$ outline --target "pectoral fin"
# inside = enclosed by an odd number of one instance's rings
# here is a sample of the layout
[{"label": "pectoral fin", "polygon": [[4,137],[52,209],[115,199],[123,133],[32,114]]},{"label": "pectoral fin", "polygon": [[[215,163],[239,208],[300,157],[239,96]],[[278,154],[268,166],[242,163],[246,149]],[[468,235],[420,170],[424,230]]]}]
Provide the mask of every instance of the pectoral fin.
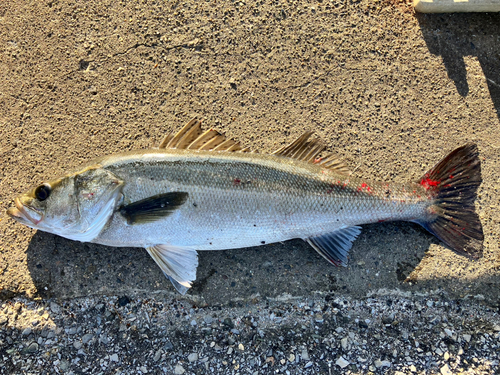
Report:
[{"label": "pectoral fin", "polygon": [[167,216],[174,212],[174,211],[185,203],[188,197],[188,193],[184,192],[172,192],[170,193],[160,194],[120,207],[120,214],[126,218],[129,225],[140,223],[152,222]]},{"label": "pectoral fin", "polygon": [[198,256],[196,250],[185,247],[177,247],[166,245],[156,245],[156,246],[145,248],[167,277],[172,283],[178,292],[184,295],[191,286],[191,284],[196,278],[196,274],[198,263]]},{"label": "pectoral fin", "polygon": [[347,266],[347,256],[348,252],[352,247],[352,243],[361,232],[361,228],[358,226],[354,226],[349,228],[338,230],[334,232],[319,236],[310,237],[305,240],[322,256],[328,261],[333,264]]}]

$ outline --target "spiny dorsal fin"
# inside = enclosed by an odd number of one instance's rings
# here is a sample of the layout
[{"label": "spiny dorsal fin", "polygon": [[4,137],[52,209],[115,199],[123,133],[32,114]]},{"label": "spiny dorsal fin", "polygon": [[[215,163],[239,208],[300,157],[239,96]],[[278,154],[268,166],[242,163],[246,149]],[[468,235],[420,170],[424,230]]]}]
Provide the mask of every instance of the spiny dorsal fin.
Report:
[{"label": "spiny dorsal fin", "polygon": [[239,142],[229,139],[228,139],[217,131],[212,129],[204,132],[201,127],[201,121],[195,118],[186,124],[178,133],[174,135],[171,133],[164,138],[159,147],[160,149],[165,148],[185,149],[196,150],[209,150],[234,152],[239,151],[244,152],[248,152],[248,148],[242,149]]},{"label": "spiny dorsal fin", "polygon": [[307,132],[303,134],[290,144],[281,148],[273,153],[275,155],[283,156],[317,164],[329,169],[334,170],[338,173],[349,175],[349,170],[347,166],[333,154],[329,154],[322,158],[318,156],[325,150],[325,146],[319,139],[309,140],[313,132]]}]

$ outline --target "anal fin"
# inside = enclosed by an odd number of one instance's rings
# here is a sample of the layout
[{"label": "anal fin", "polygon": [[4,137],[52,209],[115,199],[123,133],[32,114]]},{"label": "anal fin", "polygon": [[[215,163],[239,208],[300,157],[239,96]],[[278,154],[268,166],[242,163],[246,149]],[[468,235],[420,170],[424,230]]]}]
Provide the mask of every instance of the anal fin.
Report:
[{"label": "anal fin", "polygon": [[198,256],[196,250],[186,247],[178,247],[166,245],[158,245],[145,248],[161,269],[165,275],[172,283],[178,292],[184,295],[191,286],[191,284],[196,278],[196,274],[198,263]]},{"label": "anal fin", "polygon": [[328,261],[336,266],[340,265],[347,266],[347,254],[352,247],[352,243],[361,232],[361,227],[357,226],[342,229],[323,235],[310,237],[305,240],[322,256]]}]

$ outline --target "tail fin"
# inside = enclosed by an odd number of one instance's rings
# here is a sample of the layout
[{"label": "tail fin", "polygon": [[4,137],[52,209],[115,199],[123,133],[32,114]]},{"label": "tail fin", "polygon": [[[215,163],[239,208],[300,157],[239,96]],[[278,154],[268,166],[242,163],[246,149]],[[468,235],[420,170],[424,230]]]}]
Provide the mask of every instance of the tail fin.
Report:
[{"label": "tail fin", "polygon": [[423,176],[419,183],[425,188],[434,192],[434,205],[429,208],[432,212],[432,220],[418,223],[458,253],[476,259],[482,257],[482,250],[484,237],[481,223],[475,209],[474,202],[477,194],[477,190],[482,181],[481,174],[481,169],[477,146],[473,144],[468,144],[453,151]]}]

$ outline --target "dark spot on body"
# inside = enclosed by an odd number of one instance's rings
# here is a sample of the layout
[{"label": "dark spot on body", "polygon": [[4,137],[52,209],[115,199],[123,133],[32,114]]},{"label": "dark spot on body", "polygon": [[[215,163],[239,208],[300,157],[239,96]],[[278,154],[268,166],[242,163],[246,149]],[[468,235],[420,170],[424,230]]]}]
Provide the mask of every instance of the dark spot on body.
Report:
[{"label": "dark spot on body", "polygon": [[265,241],[261,241],[261,244],[265,244]]}]

